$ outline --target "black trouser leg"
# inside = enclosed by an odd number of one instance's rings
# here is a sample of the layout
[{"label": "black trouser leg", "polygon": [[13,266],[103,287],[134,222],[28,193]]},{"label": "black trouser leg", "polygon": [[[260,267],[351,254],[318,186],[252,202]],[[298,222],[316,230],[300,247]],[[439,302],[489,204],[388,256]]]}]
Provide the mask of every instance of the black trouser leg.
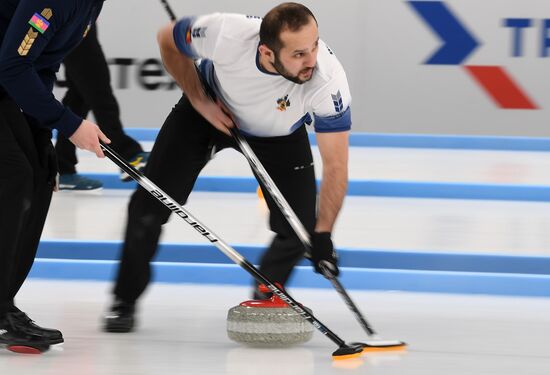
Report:
[{"label": "black trouser leg", "polygon": [[51,132],[42,130],[32,131],[20,110],[10,99],[0,100],[0,159],[3,171],[0,177],[0,313],[10,310],[13,306],[13,300],[28,274],[33,263],[39,241],[50,204],[53,186],[52,175],[56,168],[52,156],[54,152],[49,139]]},{"label": "black trouser leg", "polygon": [[76,90],[83,99],[85,104],[93,113],[97,123],[101,129],[112,141],[111,147],[127,160],[143,151],[139,143],[124,132],[120,117],[119,107],[111,86],[109,70],[104,53],[98,40],[96,27],[93,26],[88,35],[64,60],[67,78],[71,89]]},{"label": "black trouser leg", "polygon": [[[192,190],[198,175],[208,160],[212,143],[216,144],[218,150],[228,147],[236,147],[233,141],[216,130],[193,109],[186,98],[182,98],[167,118],[158,136],[150,156],[145,172],[148,177],[170,196],[184,204]],[[308,231],[312,233],[315,223],[316,188],[311,151],[305,128],[301,129],[286,137],[264,138],[248,137],[248,141],[262,163]],[[140,187],[133,195],[129,205],[127,226],[121,261],[114,293],[116,297],[127,302],[135,302],[144,291],[151,278],[150,262],[155,255],[161,232],[161,227],[167,220],[171,211]],[[261,269],[272,281],[286,282],[294,266],[303,256],[304,248],[292,229],[271,198],[265,194],[270,211],[270,227],[276,234],[274,241],[264,255],[261,262]]]},{"label": "black trouser leg", "polygon": [[24,236],[21,237],[19,247],[24,255],[19,259],[14,280],[11,289],[11,297],[14,298],[23,284],[29,273],[34,261],[49,208],[52,196],[53,189],[50,184],[41,182],[35,189],[33,195],[31,208],[24,222],[23,227],[31,230],[25,230]]},{"label": "black trouser leg", "polygon": [[[192,107],[184,96],[170,113],[159,133],[145,169],[145,175],[169,195],[181,204],[185,203],[201,170],[207,162],[213,137],[214,128],[208,124]],[[116,297],[127,302],[135,302],[145,289],[151,278],[151,270],[150,263],[156,252],[162,225],[167,221],[171,211],[142,188],[138,188],[132,197],[129,205],[126,231],[121,262],[114,291]]]},{"label": "black trouser leg", "polygon": [[35,176],[34,188],[32,196],[32,204],[23,224],[23,228],[30,229],[21,237],[19,247],[25,256],[21,257],[17,266],[16,274],[12,286],[12,298],[14,298],[27,277],[34,261],[47,215],[50,207],[57,170],[56,156],[54,148],[51,142],[51,131],[43,129],[35,128],[31,127],[38,156],[34,162]]},{"label": "black trouser leg", "polygon": [[[306,130],[302,127],[289,136],[261,139],[263,138],[248,138],[248,142],[267,171],[308,232],[313,233],[316,219],[316,188],[312,154]],[[261,258],[260,269],[271,281],[278,282],[284,285],[287,281],[293,268],[303,257],[305,248],[263,185],[265,199],[270,211],[270,227],[276,234],[270,246]]]}]

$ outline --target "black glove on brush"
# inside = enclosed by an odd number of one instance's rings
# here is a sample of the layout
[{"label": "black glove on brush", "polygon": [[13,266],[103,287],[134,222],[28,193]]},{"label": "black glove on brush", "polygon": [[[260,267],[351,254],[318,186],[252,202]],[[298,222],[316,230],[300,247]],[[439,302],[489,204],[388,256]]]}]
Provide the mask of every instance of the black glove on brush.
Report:
[{"label": "black glove on brush", "polygon": [[337,265],[338,261],[333,245],[330,232],[314,232],[311,239],[312,245],[312,261],[316,272],[322,274],[323,274],[321,267],[322,265],[327,270],[335,277],[339,275],[339,270]]},{"label": "black glove on brush", "polygon": [[51,130],[43,128],[31,127],[40,164],[42,168],[42,173],[45,173],[47,177],[47,182],[53,186],[55,186],[58,169],[57,157],[55,149],[51,142]]}]

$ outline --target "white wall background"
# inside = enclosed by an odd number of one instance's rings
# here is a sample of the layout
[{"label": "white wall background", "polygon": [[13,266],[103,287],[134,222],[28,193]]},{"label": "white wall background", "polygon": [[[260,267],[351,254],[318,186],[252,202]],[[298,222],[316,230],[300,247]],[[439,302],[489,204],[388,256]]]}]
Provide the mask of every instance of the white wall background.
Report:
[{"label": "white wall background", "polygon": [[[440,46],[440,40],[404,0],[318,0],[304,2],[317,16],[320,26],[321,37],[329,44],[346,68],[354,100],[352,108],[355,131],[394,133],[421,133],[550,136],[550,57],[540,57],[540,46],[543,32],[541,28],[543,19],[550,19],[550,0],[449,0],[443,1],[477,38],[482,43],[464,62],[469,65],[500,65],[507,69],[538,106],[539,110],[512,110],[499,108],[485,92],[458,66],[435,66],[423,64]],[[157,0],[114,0],[106,2],[99,24],[100,40],[109,59],[133,59],[133,65],[127,67],[128,81],[121,86],[122,72],[120,65],[111,65],[112,80],[121,106],[124,124],[130,127],[160,127],[165,117],[180,95],[177,89],[168,89],[170,79],[166,76],[141,78],[148,83],[162,83],[158,89],[146,90],[139,82],[139,66],[147,59],[160,59],[156,44],[156,31],[169,20],[160,4]],[[171,4],[177,15],[194,15],[218,11],[235,12],[261,16],[279,2],[263,0],[249,1],[244,0],[191,2],[186,0],[172,0]],[[505,18],[533,18],[533,27],[524,31],[524,57],[512,57],[512,30],[502,26]],[[150,70],[159,70],[153,65],[146,66]],[[57,94],[62,95],[62,90],[58,89]]]}]

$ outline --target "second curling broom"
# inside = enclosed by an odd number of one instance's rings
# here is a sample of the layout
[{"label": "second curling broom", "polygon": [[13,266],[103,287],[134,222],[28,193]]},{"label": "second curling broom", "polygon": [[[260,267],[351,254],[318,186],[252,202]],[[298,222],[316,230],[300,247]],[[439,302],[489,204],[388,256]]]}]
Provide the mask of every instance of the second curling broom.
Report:
[{"label": "second curling broom", "polygon": [[[294,230],[300,240],[306,248],[306,256],[311,252],[311,242],[307,231],[278,188],[254,153],[247,141],[236,127],[230,129],[231,133],[251,167],[262,182],[286,219]],[[363,347],[365,351],[379,351],[402,350],[406,348],[406,343],[396,340],[384,340],[380,338],[366,320],[342,285],[337,278],[330,273],[326,267],[322,267],[324,276],[330,281],[346,303],[370,338],[369,341],[353,343]]]}]

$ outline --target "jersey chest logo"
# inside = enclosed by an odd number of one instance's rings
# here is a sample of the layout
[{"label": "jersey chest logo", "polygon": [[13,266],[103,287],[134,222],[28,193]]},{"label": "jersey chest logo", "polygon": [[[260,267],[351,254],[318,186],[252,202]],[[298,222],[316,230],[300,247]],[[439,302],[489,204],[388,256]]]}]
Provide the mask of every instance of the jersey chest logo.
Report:
[{"label": "jersey chest logo", "polygon": [[285,95],[284,97],[277,99],[277,109],[282,112],[282,111],[286,111],[286,110],[290,105],[291,104],[289,98],[288,100],[288,95]]}]

